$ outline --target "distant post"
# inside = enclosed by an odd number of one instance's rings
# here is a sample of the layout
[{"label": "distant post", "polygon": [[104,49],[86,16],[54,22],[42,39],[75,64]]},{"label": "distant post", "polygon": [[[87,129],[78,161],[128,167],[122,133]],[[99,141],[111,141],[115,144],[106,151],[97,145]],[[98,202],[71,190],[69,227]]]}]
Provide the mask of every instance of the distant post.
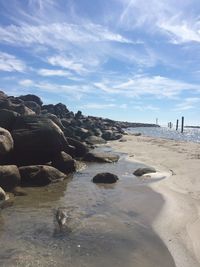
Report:
[{"label": "distant post", "polygon": [[184,117],[182,117],[181,129],[181,133],[183,133],[184,129]]},{"label": "distant post", "polygon": [[178,129],[179,120],[177,118],[176,125],[176,132]]},{"label": "distant post", "polygon": [[158,125],[158,118],[156,118],[156,125]]}]

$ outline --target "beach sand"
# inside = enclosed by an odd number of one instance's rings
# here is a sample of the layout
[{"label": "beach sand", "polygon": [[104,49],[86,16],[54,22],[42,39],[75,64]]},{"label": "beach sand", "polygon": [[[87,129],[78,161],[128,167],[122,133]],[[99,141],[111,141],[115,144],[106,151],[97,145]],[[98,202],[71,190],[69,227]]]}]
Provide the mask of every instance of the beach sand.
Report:
[{"label": "beach sand", "polygon": [[[108,143],[116,151],[128,153],[129,160],[142,162],[150,166],[155,167],[157,171],[161,172],[158,177],[155,176],[144,178],[153,181],[149,185],[152,189],[161,194],[165,201],[162,209],[158,216],[156,216],[152,225],[155,231],[165,243],[174,259],[177,267],[200,267],[200,144],[188,142],[183,142],[149,137],[128,135],[123,137],[124,142],[114,141]],[[160,177],[166,179],[156,179]]]}]

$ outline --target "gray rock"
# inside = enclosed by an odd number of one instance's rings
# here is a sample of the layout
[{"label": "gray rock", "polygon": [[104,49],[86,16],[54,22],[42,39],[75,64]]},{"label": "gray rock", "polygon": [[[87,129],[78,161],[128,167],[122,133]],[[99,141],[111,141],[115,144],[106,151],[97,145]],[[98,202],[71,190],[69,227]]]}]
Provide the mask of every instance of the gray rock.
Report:
[{"label": "gray rock", "polygon": [[19,116],[19,114],[13,111],[5,109],[1,109],[0,112],[0,127],[4,128],[8,130],[12,130],[14,124],[16,120],[17,116]]},{"label": "gray rock", "polygon": [[55,157],[52,161],[52,166],[64,173],[67,174],[74,172],[76,169],[76,163],[74,159],[68,154],[63,151]]},{"label": "gray rock", "polygon": [[155,173],[156,172],[155,168],[150,167],[147,167],[143,168],[139,168],[135,171],[134,172],[133,174],[136,176],[141,176],[148,173]]},{"label": "gray rock", "polygon": [[107,172],[105,173],[100,173],[93,177],[93,182],[96,183],[104,183],[109,184],[117,182],[117,181],[119,178],[115,175],[111,173],[107,173]]},{"label": "gray rock", "polygon": [[11,133],[14,140],[14,154],[15,162],[19,165],[25,165],[42,164],[46,163],[50,161],[59,153],[67,148],[68,144],[66,139],[61,129],[51,120],[45,117],[41,116],[22,116],[18,117]]},{"label": "gray rock", "polygon": [[21,185],[24,186],[44,186],[50,184],[48,183],[56,182],[64,180],[64,179],[68,177],[66,175],[55,168],[51,166],[43,165],[34,165],[30,166],[24,166],[19,168],[20,173],[21,177]]},{"label": "gray rock", "polygon": [[106,163],[117,162],[119,160],[119,156],[115,154],[107,153],[93,152],[89,152],[85,155],[84,159],[85,161],[94,162],[108,162]]},{"label": "gray rock", "polygon": [[5,155],[12,151],[14,146],[13,138],[12,137],[8,130],[5,129],[0,127],[0,158]]},{"label": "gray rock", "polygon": [[105,144],[106,142],[103,138],[96,136],[91,136],[87,138],[86,137],[85,142],[91,145],[100,144]]},{"label": "gray rock", "polygon": [[0,168],[0,187],[1,187],[6,191],[12,191],[14,187],[18,186],[20,183],[21,179],[19,171],[17,167],[18,166],[12,165],[1,165]]}]

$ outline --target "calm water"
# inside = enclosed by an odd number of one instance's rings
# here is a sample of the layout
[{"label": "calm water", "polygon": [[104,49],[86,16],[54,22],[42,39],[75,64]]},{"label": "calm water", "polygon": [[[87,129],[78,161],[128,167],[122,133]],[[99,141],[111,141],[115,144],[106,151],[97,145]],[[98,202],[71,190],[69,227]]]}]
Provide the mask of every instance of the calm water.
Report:
[{"label": "calm water", "polygon": [[[73,178],[60,183],[54,184],[41,188],[26,188],[28,195],[23,197],[16,197],[15,205],[0,212],[0,266],[11,267],[23,267],[32,266],[49,267],[54,266],[65,267],[100,267],[104,266],[115,267],[153,267],[157,266],[168,267],[175,267],[174,262],[168,250],[161,240],[155,233],[151,227],[152,222],[162,207],[163,203],[162,197],[154,192],[141,181],[132,175],[133,171],[141,165],[131,163],[126,160],[122,154],[119,163],[111,164],[90,164],[84,169],[76,173]],[[109,171],[118,175],[120,180],[115,185],[96,185],[90,181],[97,172]],[[70,220],[66,229],[59,231],[54,219],[55,209],[61,206],[68,209]]]},{"label": "calm water", "polygon": [[128,127],[127,132],[140,133],[147,136],[164,138],[169,139],[185,141],[197,142],[200,143],[200,129],[188,128],[186,128],[184,129],[184,133],[179,132],[181,131],[176,131],[173,129],[171,129],[163,127],[158,128],[156,127],[140,127],[136,128],[129,128]]}]

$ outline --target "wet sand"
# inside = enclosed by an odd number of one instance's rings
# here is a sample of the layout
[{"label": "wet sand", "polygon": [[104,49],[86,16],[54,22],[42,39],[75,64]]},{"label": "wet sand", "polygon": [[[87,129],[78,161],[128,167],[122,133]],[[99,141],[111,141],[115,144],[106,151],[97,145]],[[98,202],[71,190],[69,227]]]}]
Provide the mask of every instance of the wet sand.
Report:
[{"label": "wet sand", "polygon": [[165,243],[173,257],[177,267],[200,267],[200,221],[200,178],[199,174],[200,168],[200,144],[196,143],[185,142],[140,136],[130,136],[124,136],[124,142],[115,141],[108,144],[117,151],[128,153],[130,161],[142,162],[155,168],[162,173],[161,177],[166,175],[166,179],[157,179],[153,175],[144,179],[149,181],[149,187],[160,194],[164,200],[164,205],[152,223],[153,228]]},{"label": "wet sand", "polygon": [[[112,164],[88,164],[88,167],[75,174],[73,179],[41,188],[26,188],[28,195],[24,197],[16,197],[15,205],[2,211],[0,217],[0,265],[5,267],[20,266],[42,266],[96,267],[108,266],[123,267],[160,267],[175,267],[174,261],[166,246],[151,226],[162,209],[164,202],[163,197],[147,186],[147,182],[138,179],[132,175],[133,171],[142,164],[125,161],[125,155],[121,154],[120,163]],[[98,172],[109,171],[119,175],[119,181],[113,185],[96,185],[91,182],[92,177]],[[54,211],[59,205],[68,208],[70,219],[67,227],[60,232],[54,220]]]}]

